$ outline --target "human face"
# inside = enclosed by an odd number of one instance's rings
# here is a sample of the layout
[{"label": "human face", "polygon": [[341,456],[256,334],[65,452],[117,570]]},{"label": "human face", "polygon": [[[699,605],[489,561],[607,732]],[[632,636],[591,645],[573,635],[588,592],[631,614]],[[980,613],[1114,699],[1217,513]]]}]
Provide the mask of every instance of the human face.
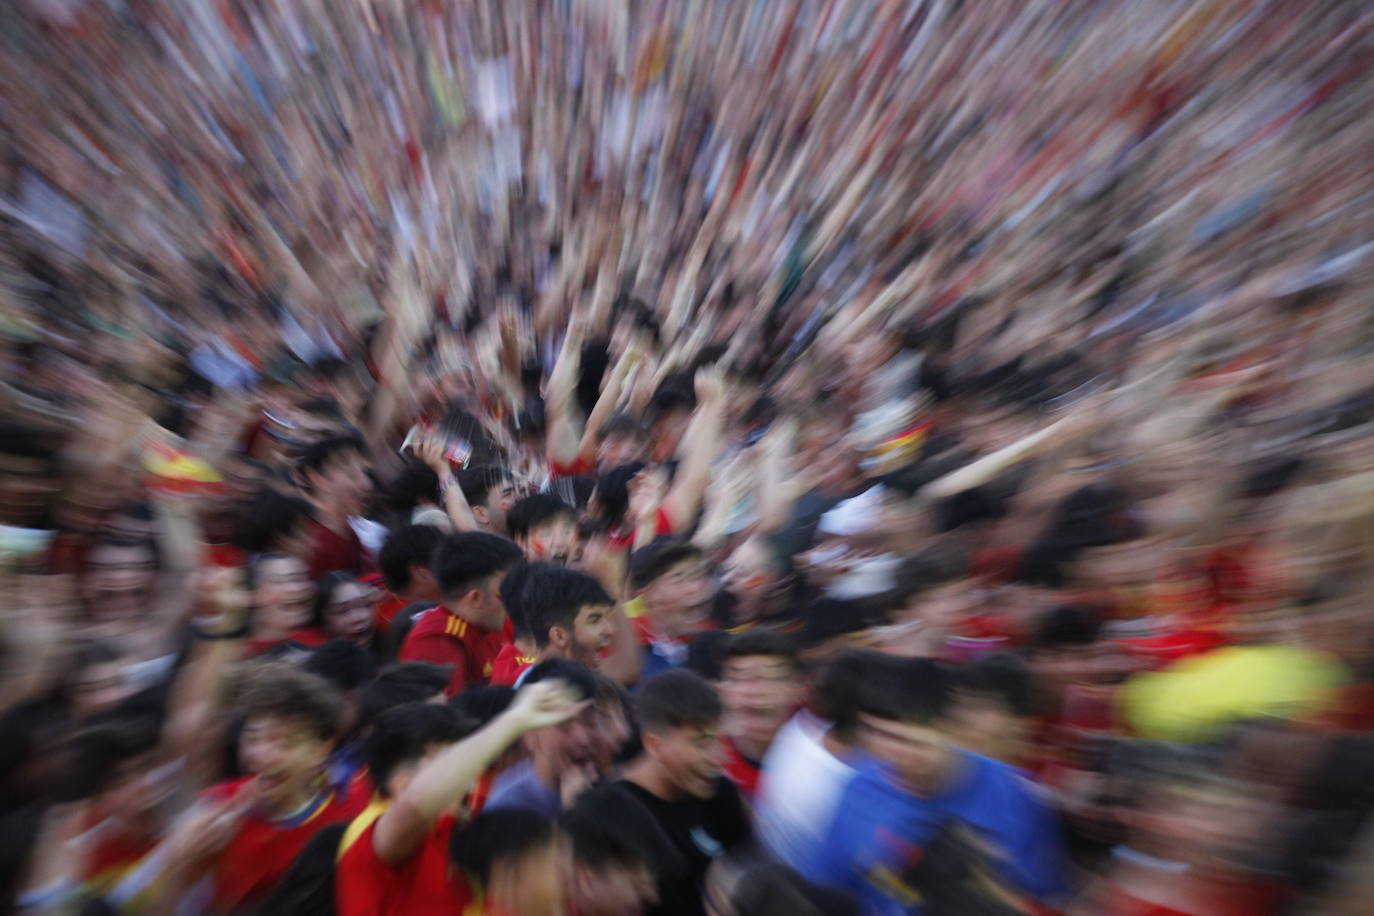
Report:
[{"label": "human face", "polygon": [[645,863],[591,863],[575,860],[572,863],[568,891],[576,912],[582,916],[638,916],[644,909],[657,903],[658,897],[654,875]]},{"label": "human face", "polygon": [[546,727],[528,733],[527,743],[542,778],[551,780],[579,770],[594,775],[598,762],[598,747],[600,740],[601,715],[594,706],[589,706],[577,715],[557,725]]},{"label": "human face", "polygon": [[607,470],[635,462],[643,456],[643,442],[635,436],[618,435],[609,437],[599,444],[597,455],[597,466]]},{"label": "human face", "polygon": [[1023,761],[1029,745],[1029,719],[1015,715],[1007,703],[995,696],[965,691],[957,694],[948,714],[950,740],[968,750],[1015,765]]},{"label": "human face", "polygon": [[892,765],[903,782],[917,794],[928,794],[939,790],[952,766],[955,752],[942,732],[930,726],[863,715],[861,719],[863,743],[871,753]]},{"label": "human face", "polygon": [[369,489],[370,483],[367,473],[367,465],[362,455],[356,451],[346,450],[336,454],[315,477],[312,484],[317,502],[330,507],[334,511],[342,515],[351,516],[360,514]]},{"label": "human face", "polygon": [[100,619],[124,619],[147,611],[156,574],[155,558],[151,548],[143,545],[123,545],[105,544],[93,549],[88,559],[86,585],[86,597],[93,615]]},{"label": "human face", "polygon": [[576,521],[570,516],[562,516],[530,529],[523,546],[528,559],[533,562],[542,562],[565,563],[574,555],[577,537]]},{"label": "human face", "polygon": [[286,812],[304,803],[313,791],[313,783],[323,772],[331,743],[320,738],[304,723],[293,719],[274,716],[262,716],[247,720],[240,738],[239,753],[242,769],[253,776],[255,787],[263,803],[275,811]]},{"label": "human face", "polygon": [[602,605],[584,605],[579,611],[575,621],[569,652],[573,659],[593,668],[598,666],[603,655],[611,647],[615,634],[615,626],[612,606]]},{"label": "human face", "polygon": [[311,617],[315,586],[308,577],[306,565],[296,557],[281,557],[261,561],[257,569],[253,600],[260,627],[275,632],[289,632],[308,625]]},{"label": "human face", "polygon": [[760,748],[766,748],[780,727],[795,710],[799,700],[800,684],[792,661],[784,657],[759,655],[731,658],[724,663],[721,693],[729,717],[730,731],[734,736]]},{"label": "human face", "polygon": [[707,608],[712,598],[712,584],[701,561],[693,558],[673,567],[649,584],[642,593],[655,626],[665,635],[671,637],[687,636],[697,631],[706,616]]},{"label": "human face", "polygon": [[490,530],[497,533],[505,533],[507,529],[507,514],[511,506],[520,495],[520,487],[512,480],[506,479],[490,489],[484,502],[481,506],[487,518],[482,523]]},{"label": "human face", "polygon": [[646,750],[664,771],[670,783],[684,795],[704,799],[712,797],[722,772],[723,753],[718,722],[707,725],[681,726],[662,733],[646,732],[644,738]]},{"label": "human face", "polygon": [[359,582],[352,581],[339,584],[323,610],[325,632],[332,638],[344,639],[365,647],[370,644],[374,631],[374,595],[371,589]]},{"label": "human face", "polygon": [[764,545],[756,539],[749,539],[735,549],[725,561],[722,568],[724,588],[739,601],[738,613],[746,620],[758,617],[763,605],[779,588],[781,578],[777,565]]},{"label": "human face", "polygon": [[490,631],[500,629],[505,623],[507,615],[499,588],[505,572],[501,571],[486,580],[482,587],[467,593],[462,602],[462,616],[483,629]]}]

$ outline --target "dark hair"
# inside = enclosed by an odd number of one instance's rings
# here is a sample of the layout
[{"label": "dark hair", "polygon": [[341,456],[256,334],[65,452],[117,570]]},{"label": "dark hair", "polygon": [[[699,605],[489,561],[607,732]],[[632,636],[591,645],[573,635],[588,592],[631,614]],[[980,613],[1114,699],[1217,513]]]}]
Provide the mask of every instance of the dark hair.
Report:
[{"label": "dark hair", "polygon": [[556,825],[552,820],[525,808],[500,808],[485,811],[462,829],[453,832],[449,849],[451,859],[477,883],[483,885],[489,882],[498,863],[517,859],[550,843],[556,838]]},{"label": "dark hair", "polygon": [[394,512],[402,518],[408,521],[410,513],[422,502],[440,504],[440,493],[438,475],[429,467],[417,459],[412,458],[407,460],[391,481],[387,489],[387,501]]},{"label": "dark hair", "polygon": [[938,663],[929,658],[902,658],[885,656],[886,661],[873,660],[860,691],[861,708],[864,713],[888,720],[928,724],[938,720],[943,716],[947,703],[949,691],[949,678]]},{"label": "dark hair", "polygon": [[794,640],[786,634],[777,631],[765,629],[752,629],[731,637],[724,645],[724,658],[726,662],[733,659],[754,656],[766,656],[784,658],[795,671],[799,666],[796,644]]},{"label": "dark hair", "polygon": [[631,415],[623,412],[618,412],[609,417],[599,431],[601,440],[612,438],[632,438],[642,442],[647,441],[650,432],[643,422]]},{"label": "dark hair", "polygon": [[797,638],[802,647],[813,648],[840,636],[866,629],[874,624],[873,610],[867,602],[856,599],[817,598],[801,607],[803,626]]},{"label": "dark hair", "polygon": [[709,682],[718,682],[721,678],[725,647],[732,637],[726,630],[705,630],[692,638],[687,647],[685,668],[699,675]]},{"label": "dark hair", "polygon": [[583,700],[594,700],[598,694],[597,678],[590,669],[580,663],[571,660],[555,658],[543,661],[533,666],[525,676],[520,688],[523,688],[547,680],[563,680]]},{"label": "dark hair", "polygon": [[642,590],[683,562],[699,560],[702,556],[701,550],[688,542],[660,535],[647,545],[633,552],[629,561],[630,582],[635,590]]},{"label": "dark hair", "polygon": [[70,783],[69,790],[74,798],[87,798],[110,787],[123,764],[145,753],[155,750],[158,744],[159,724],[155,716],[121,716],[108,717],[77,732],[70,740]]},{"label": "dark hair", "polygon": [[527,594],[530,582],[545,568],[553,568],[551,564],[518,562],[508,570],[500,585],[501,595],[515,635],[522,637],[530,636]]},{"label": "dark hair", "polygon": [[279,538],[288,536],[301,520],[309,515],[310,509],[309,503],[298,497],[284,495],[272,489],[265,489],[252,499],[242,510],[238,516],[232,541],[238,548],[250,555],[273,551]]},{"label": "dark hair", "polygon": [[503,572],[522,559],[523,554],[515,544],[506,538],[483,532],[463,532],[446,536],[435,549],[430,563],[442,596],[446,599],[455,598],[475,587],[484,579]]},{"label": "dark hair", "polygon": [[444,691],[450,680],[450,671],[444,666],[425,662],[413,661],[393,664],[383,668],[364,689],[362,700],[362,715],[365,723],[374,722],[384,711],[406,703],[428,701]]},{"label": "dark hair", "polygon": [[596,485],[596,494],[602,514],[606,521],[613,525],[622,522],[629,508],[629,483],[646,465],[642,462],[634,462],[616,467],[599,476]]},{"label": "dark hair", "polygon": [[378,555],[378,564],[387,588],[396,595],[403,595],[411,586],[411,568],[415,563],[428,567],[436,549],[445,536],[443,531],[431,525],[407,525],[390,532]]},{"label": "dark hair", "polygon": [[545,491],[550,494],[570,505],[579,512],[586,508],[597,486],[597,482],[595,478],[583,476],[569,476],[553,481]]},{"label": "dark hair", "polygon": [[695,384],[691,373],[685,372],[670,373],[658,386],[651,397],[647,412],[652,418],[676,410],[692,410],[696,407]]},{"label": "dark hair", "polygon": [[398,768],[417,761],[435,744],[449,744],[459,741],[474,731],[476,727],[448,705],[425,702],[409,702],[386,710],[374,721],[364,746],[364,757],[374,786],[383,799],[391,796],[387,783]]},{"label": "dark hair", "polygon": [[730,903],[737,916],[767,916],[784,912],[798,916],[822,916],[822,912],[809,898],[810,885],[790,867],[782,863],[766,862],[750,868],[742,874],[734,889]]},{"label": "dark hair", "polygon": [[313,606],[311,627],[323,627],[328,606],[339,588],[348,583],[356,583],[367,588],[366,584],[361,582],[358,577],[349,572],[340,570],[324,574],[317,582],[315,598]]},{"label": "dark hair", "polygon": [[562,627],[571,631],[581,608],[587,606],[611,606],[615,602],[597,580],[584,572],[553,566],[535,569],[525,580],[520,601],[525,619],[526,630],[540,649],[550,643],[549,633],[553,627]]},{"label": "dark hair", "polygon": [[348,640],[333,639],[312,650],[302,666],[305,671],[318,675],[342,691],[357,690],[370,681],[374,672],[375,665],[372,655],[364,648]]},{"label": "dark hair", "polygon": [[480,726],[488,724],[504,712],[513,701],[516,692],[514,687],[503,685],[480,685],[467,688],[449,701],[450,705],[465,717],[474,721]]},{"label": "dark hair", "polygon": [[896,569],[892,599],[895,606],[903,606],[921,594],[962,578],[967,575],[967,564],[962,557],[958,557],[948,550],[926,550],[902,560]]},{"label": "dark hair", "polygon": [[669,842],[658,822],[643,804],[622,790],[612,785],[603,785],[585,791],[563,816],[560,823],[570,842],[574,858],[593,868],[603,869],[609,866],[646,866],[655,874],[674,871],[680,866],[680,858]]},{"label": "dark hair", "polygon": [[321,741],[331,741],[336,737],[342,718],[342,705],[337,693],[329,683],[320,677],[283,662],[255,665],[243,672],[243,683],[235,707],[244,723],[256,718],[272,718],[301,722]]},{"label": "dark hair", "polygon": [[1094,607],[1083,603],[1057,606],[1045,614],[1036,629],[1033,640],[1033,646],[1037,651],[1062,649],[1090,645],[1097,640],[1101,625],[1100,618]]},{"label": "dark hair", "polygon": [[575,520],[575,510],[567,503],[550,493],[536,493],[524,497],[517,501],[507,513],[507,528],[512,538],[527,537],[532,528],[563,518]]},{"label": "dark hair", "polygon": [[1029,716],[1033,711],[1032,699],[1034,686],[1030,669],[1019,657],[1011,653],[999,652],[981,658],[972,663],[952,670],[952,679],[955,687],[964,691],[1001,700],[1016,716]]},{"label": "dark hair", "polygon": [[366,451],[363,441],[358,436],[342,434],[330,436],[312,443],[305,448],[297,464],[298,471],[304,477],[321,471],[339,456],[348,452],[365,455]]},{"label": "dark hair", "polygon": [[511,479],[509,471],[498,465],[480,465],[462,470],[457,476],[458,483],[468,503],[473,506],[485,503],[492,489],[498,487],[504,482]]},{"label": "dark hair", "polygon": [[832,723],[838,735],[845,740],[852,739],[863,704],[862,694],[865,681],[869,672],[891,660],[891,656],[872,650],[850,649],[838,654],[821,674],[813,695],[817,713]]},{"label": "dark hair", "polygon": [[719,721],[723,710],[718,693],[711,685],[697,674],[681,669],[667,671],[652,677],[640,687],[636,697],[636,705],[641,727],[647,732],[661,732],[686,726],[697,727],[716,725]]}]

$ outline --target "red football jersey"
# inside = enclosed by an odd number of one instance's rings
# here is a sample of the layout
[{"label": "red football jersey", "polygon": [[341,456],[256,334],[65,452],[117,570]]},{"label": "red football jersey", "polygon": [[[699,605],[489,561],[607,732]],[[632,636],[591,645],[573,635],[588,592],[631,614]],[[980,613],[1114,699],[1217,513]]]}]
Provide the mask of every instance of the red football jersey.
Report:
[{"label": "red football jersey", "polygon": [[350,528],[343,534],[336,532],[312,518],[306,521],[311,543],[311,553],[309,561],[309,574],[312,579],[318,579],[329,572],[344,571],[358,576],[365,571],[365,557],[362,545],[354,531]]},{"label": "red football jersey", "polygon": [[724,773],[736,787],[741,795],[752,802],[756,794],[760,775],[760,763],[744,756],[731,738],[725,737],[721,740],[725,751]]},{"label": "red football jersey", "polygon": [[[237,832],[215,862],[213,870],[214,890],[212,907],[216,910],[230,911],[259,902],[283,876],[310,839],[318,830],[331,824],[353,819],[359,811],[331,789],[325,787],[304,810],[286,819],[276,820],[251,812],[244,815]],[[251,777],[220,784],[204,793],[212,803],[220,803],[234,797],[251,781]]]},{"label": "red football jersey", "polygon": [[492,685],[507,686],[514,686],[522,673],[535,664],[535,657],[522,654],[520,650],[512,643],[507,643],[500,651],[494,660],[491,681]]},{"label": "red football jersey", "polygon": [[400,661],[423,661],[452,667],[453,671],[446,693],[450,696],[456,695],[469,686],[485,684],[492,678],[495,660],[509,640],[504,629],[485,631],[451,613],[441,605],[424,613],[416,620],[399,653]]},{"label": "red football jersey", "polygon": [[384,916],[390,914],[462,913],[474,898],[464,877],[449,861],[448,848],[455,821],[450,815],[442,818],[412,857],[396,869],[382,862],[373,848],[373,829],[386,807],[386,801],[374,802],[350,824],[341,843],[335,871],[336,913],[340,916]]}]

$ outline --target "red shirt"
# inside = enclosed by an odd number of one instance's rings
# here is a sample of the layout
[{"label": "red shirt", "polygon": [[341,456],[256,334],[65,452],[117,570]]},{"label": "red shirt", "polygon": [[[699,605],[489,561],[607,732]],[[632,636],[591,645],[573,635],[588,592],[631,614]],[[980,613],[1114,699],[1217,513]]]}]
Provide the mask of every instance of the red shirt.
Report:
[{"label": "red shirt", "polygon": [[453,671],[446,694],[455,696],[468,686],[486,684],[493,675],[495,660],[509,640],[504,628],[487,632],[448,611],[441,605],[420,615],[403,643],[399,655],[399,661],[423,661],[452,667]]},{"label": "red shirt", "polygon": [[451,815],[442,818],[413,855],[398,867],[392,867],[381,861],[373,846],[373,830],[387,804],[376,800],[350,824],[341,843],[335,871],[335,903],[337,916],[385,916],[389,914],[459,914],[473,901],[473,895],[460,871],[449,864],[448,849],[455,822]]},{"label": "red shirt", "polygon": [[521,654],[520,650],[511,642],[502,647],[494,660],[491,681],[492,685],[513,686],[524,671],[533,666],[536,657]]},{"label": "red shirt", "polygon": [[734,784],[742,796],[751,801],[755,797],[760,776],[760,763],[750,759],[742,754],[732,739],[726,737],[721,740],[725,752],[724,773]]},{"label": "red shirt", "polygon": [[361,543],[352,528],[348,527],[345,534],[341,534],[313,519],[306,520],[310,535],[311,549],[309,563],[309,574],[312,579],[318,579],[329,572],[344,571],[360,576],[364,571],[364,553]]},{"label": "red shirt", "polygon": [[588,461],[579,456],[572,464],[550,463],[550,476],[553,481],[569,477],[576,477],[595,476],[597,469],[594,462]]},{"label": "red shirt", "polygon": [[248,639],[245,644],[245,654],[249,657],[260,655],[277,646],[290,642],[295,642],[307,647],[312,648],[322,645],[327,640],[327,636],[319,629],[307,627],[294,631],[283,639]]},{"label": "red shirt", "polygon": [[[245,814],[236,833],[214,863],[213,874],[214,885],[213,910],[230,911],[260,902],[289,869],[294,860],[317,831],[331,824],[351,820],[359,811],[331,789],[324,789],[304,811],[283,820],[273,820],[252,812]],[[252,780],[248,777],[218,785],[206,791],[205,796],[211,803],[218,804],[233,798]]]},{"label": "red shirt", "polygon": [[413,603],[396,595],[388,590],[384,579],[381,574],[374,574],[365,578],[366,583],[377,590],[380,596],[376,605],[374,618],[377,632],[384,633],[394,618],[399,612]]}]

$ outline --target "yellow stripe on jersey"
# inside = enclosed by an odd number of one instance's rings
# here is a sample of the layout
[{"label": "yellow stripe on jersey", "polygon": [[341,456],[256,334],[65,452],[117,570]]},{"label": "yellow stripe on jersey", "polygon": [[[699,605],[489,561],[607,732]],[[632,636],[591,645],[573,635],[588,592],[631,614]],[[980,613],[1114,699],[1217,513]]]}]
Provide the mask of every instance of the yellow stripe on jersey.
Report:
[{"label": "yellow stripe on jersey", "polygon": [[364,811],[351,821],[346,829],[338,848],[336,856],[336,861],[340,860],[346,852],[363,834],[388,808],[389,802],[379,797],[375,797]]}]

